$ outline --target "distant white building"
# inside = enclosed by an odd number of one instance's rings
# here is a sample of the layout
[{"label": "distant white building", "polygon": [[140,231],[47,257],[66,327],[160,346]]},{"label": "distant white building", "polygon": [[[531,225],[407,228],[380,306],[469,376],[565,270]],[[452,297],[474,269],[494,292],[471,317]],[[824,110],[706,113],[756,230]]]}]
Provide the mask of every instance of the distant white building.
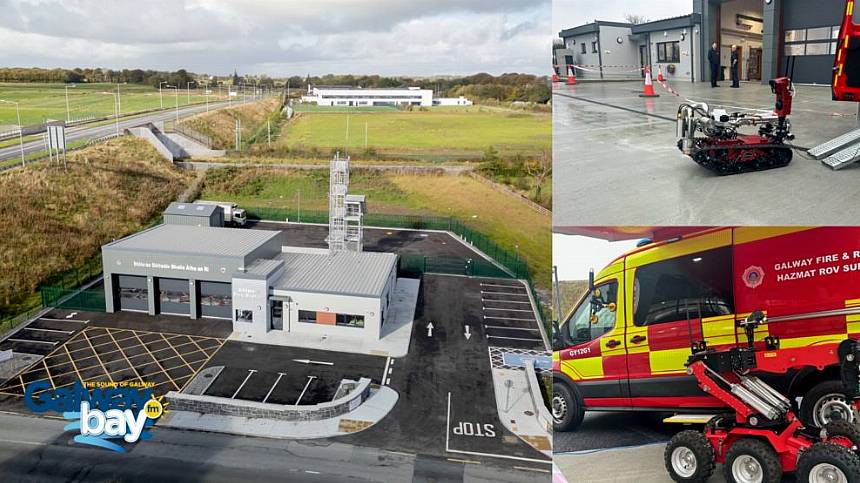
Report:
[{"label": "distant white building", "polygon": [[428,106],[433,106],[433,91],[429,89],[422,89],[418,87],[398,88],[364,88],[348,86],[309,86],[307,94],[301,98],[303,102],[314,103],[320,106],[395,106],[399,105]]},{"label": "distant white building", "polygon": [[433,106],[469,106],[474,103],[463,96],[455,98],[433,98]]}]

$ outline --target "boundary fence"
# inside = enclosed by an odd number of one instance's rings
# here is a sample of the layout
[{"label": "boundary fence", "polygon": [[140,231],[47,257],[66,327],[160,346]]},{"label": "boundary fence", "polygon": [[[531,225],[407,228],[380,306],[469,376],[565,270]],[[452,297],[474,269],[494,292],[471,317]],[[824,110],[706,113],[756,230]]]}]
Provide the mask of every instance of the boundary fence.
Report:
[{"label": "boundary fence", "polygon": [[[451,232],[495,261],[498,265],[479,257],[424,256],[409,254],[401,254],[398,269],[402,274],[419,276],[424,273],[434,273],[518,279],[525,281],[538,309],[540,321],[546,328],[548,319],[544,306],[532,280],[528,265],[519,255],[502,248],[485,235],[455,217],[435,216],[370,214],[364,218],[364,225],[396,228],[442,230]],[[78,288],[102,273],[101,257],[97,256],[81,266],[49,278],[40,287],[41,302],[29,308],[22,314],[0,320],[0,334],[26,320],[48,306],[90,311],[105,311],[104,293],[97,289],[91,290]],[[248,219],[294,221],[308,223],[328,223],[328,213],[320,211],[303,211],[299,214],[298,210],[269,207],[245,207]]]}]

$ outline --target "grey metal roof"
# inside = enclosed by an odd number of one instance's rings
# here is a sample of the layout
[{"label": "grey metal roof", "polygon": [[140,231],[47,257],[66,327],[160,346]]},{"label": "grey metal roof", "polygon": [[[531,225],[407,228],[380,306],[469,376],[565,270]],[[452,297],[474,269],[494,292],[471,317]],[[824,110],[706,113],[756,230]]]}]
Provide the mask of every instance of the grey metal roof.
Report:
[{"label": "grey metal roof", "polygon": [[563,30],[559,32],[559,37],[563,39],[575,36],[591,33],[595,33],[599,31],[601,25],[617,27],[631,27],[633,24],[628,23],[605,21],[596,21],[594,22]]},{"label": "grey metal roof", "polygon": [[687,15],[663,19],[635,25],[631,28],[634,34],[658,31],[675,29],[692,26],[701,23],[701,15],[697,13],[693,13]]},{"label": "grey metal roof", "polygon": [[285,261],[284,274],[272,284],[274,289],[322,293],[364,296],[381,296],[389,275],[396,265],[397,255],[390,253],[368,252],[339,252],[335,254],[285,251],[277,257]]},{"label": "grey metal roof", "polygon": [[180,225],[170,225],[162,224],[105,245],[103,249],[116,249],[126,251],[157,252],[186,254],[202,256],[210,255],[215,256],[230,256],[239,257],[244,256],[266,242],[281,235],[280,231]]},{"label": "grey metal roof", "polygon": [[279,259],[275,260],[271,259],[257,259],[246,266],[244,271],[237,272],[234,276],[240,278],[265,279],[268,275],[276,270],[281,266],[284,265],[284,261]]},{"label": "grey metal roof", "polygon": [[210,218],[215,210],[220,209],[220,207],[216,205],[200,204],[190,203],[172,202],[163,213],[166,215],[174,215],[197,216]]},{"label": "grey metal roof", "polygon": [[345,197],[345,201],[348,202],[354,202],[365,203],[366,201],[366,197],[365,195],[353,194],[347,194]]}]

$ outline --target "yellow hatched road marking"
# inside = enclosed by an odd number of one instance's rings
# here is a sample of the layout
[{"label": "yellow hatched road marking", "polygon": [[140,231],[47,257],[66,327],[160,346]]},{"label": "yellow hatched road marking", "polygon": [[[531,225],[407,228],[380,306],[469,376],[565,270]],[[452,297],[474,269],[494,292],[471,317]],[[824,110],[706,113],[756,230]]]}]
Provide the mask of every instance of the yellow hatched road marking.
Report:
[{"label": "yellow hatched road marking", "polygon": [[95,356],[98,359],[99,363],[110,381],[110,382],[114,382],[113,380],[110,376],[107,370],[99,356],[98,352],[96,352],[95,348],[92,348],[92,345],[85,331],[84,330],[83,335],[84,339],[86,340],[92,349]]},{"label": "yellow hatched road marking", "polygon": [[143,383],[144,381],[134,365],[131,362],[128,358],[125,353],[116,341],[112,333],[108,330],[108,334],[116,345],[119,351],[129,366],[134,372],[140,382]]},{"label": "yellow hatched road marking", "polygon": [[178,392],[179,387],[170,375],[166,371],[155,356],[151,354],[153,353],[149,349],[135,332],[135,336],[143,347],[150,355],[150,356],[155,363],[168,377]]},{"label": "yellow hatched road marking", "polygon": [[43,357],[42,361],[46,371],[47,377],[53,389],[56,389],[56,386],[51,376],[51,372],[50,371],[47,367],[47,363],[46,365],[45,360]]}]

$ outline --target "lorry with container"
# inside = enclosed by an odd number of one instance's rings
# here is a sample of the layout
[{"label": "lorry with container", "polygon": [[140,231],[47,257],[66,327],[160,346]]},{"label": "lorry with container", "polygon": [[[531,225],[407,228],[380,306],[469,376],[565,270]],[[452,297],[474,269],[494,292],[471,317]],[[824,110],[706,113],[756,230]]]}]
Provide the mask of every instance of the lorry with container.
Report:
[{"label": "lorry with container", "polygon": [[237,203],[216,201],[198,200],[193,203],[197,204],[214,205],[221,207],[223,213],[224,225],[241,227],[246,225],[247,218],[245,209],[239,208]]},{"label": "lorry with container", "polygon": [[787,397],[801,420],[810,427],[822,427],[832,419],[860,423],[857,407],[845,393],[837,363],[820,368],[812,359],[805,365],[802,349],[860,339],[860,227],[728,227],[695,229],[656,241],[644,240],[639,246],[614,260],[589,281],[589,289],[568,316],[554,326],[552,413],[556,432],[577,429],[586,411],[647,411],[689,413],[727,410],[721,401],[701,389],[685,365],[692,354],[704,348],[722,350],[747,344],[743,321],[757,310],[766,315],[766,323],[756,326],[753,336],[755,346],[775,355],[789,349],[802,356],[785,374],[763,374],[759,377]]}]

